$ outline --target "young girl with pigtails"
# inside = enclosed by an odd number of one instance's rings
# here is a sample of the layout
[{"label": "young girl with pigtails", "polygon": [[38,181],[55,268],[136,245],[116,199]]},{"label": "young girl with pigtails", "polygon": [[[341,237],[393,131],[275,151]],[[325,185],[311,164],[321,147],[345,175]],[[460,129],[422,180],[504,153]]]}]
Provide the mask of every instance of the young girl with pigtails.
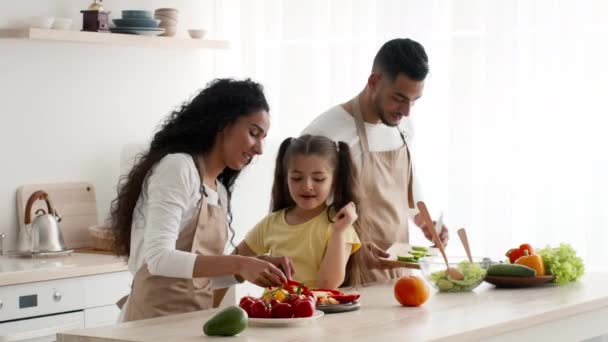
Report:
[{"label": "young girl with pigtails", "polygon": [[[287,138],[281,144],[276,161],[271,203],[271,213],[265,217],[247,234],[245,239],[237,247],[237,253],[241,255],[256,255],[268,253],[273,256],[282,256],[291,259],[295,271],[291,278],[311,288],[336,289],[343,283],[347,274],[352,277],[347,267],[348,258],[361,246],[360,238],[361,232],[359,226],[355,224],[359,202],[356,174],[348,145],[343,142],[336,142],[322,136],[304,135],[298,138]],[[356,267],[350,262],[349,267]]]}]

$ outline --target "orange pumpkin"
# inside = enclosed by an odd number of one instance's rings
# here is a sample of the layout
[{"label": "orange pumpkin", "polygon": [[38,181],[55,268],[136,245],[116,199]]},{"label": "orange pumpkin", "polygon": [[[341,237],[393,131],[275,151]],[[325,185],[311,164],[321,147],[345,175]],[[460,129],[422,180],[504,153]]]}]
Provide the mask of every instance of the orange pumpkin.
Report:
[{"label": "orange pumpkin", "polygon": [[394,290],[394,294],[397,301],[404,306],[419,306],[426,302],[430,295],[430,289],[421,277],[411,275],[413,276],[406,276],[402,277],[395,283]]}]

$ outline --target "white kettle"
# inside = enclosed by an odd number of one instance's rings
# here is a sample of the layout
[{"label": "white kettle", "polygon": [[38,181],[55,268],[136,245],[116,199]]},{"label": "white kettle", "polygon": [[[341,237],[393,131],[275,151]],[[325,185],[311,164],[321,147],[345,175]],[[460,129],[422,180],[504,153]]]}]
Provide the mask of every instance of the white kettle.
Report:
[{"label": "white kettle", "polygon": [[[19,232],[18,247],[18,251],[28,253],[51,252],[58,252],[66,250],[61,230],[59,224],[61,218],[52,205],[47,193],[41,190],[33,193],[29,198],[26,205],[24,222],[26,226]],[[32,209],[33,205],[36,200],[45,200],[47,207],[47,212],[42,209],[37,209],[36,214],[32,221]]]}]

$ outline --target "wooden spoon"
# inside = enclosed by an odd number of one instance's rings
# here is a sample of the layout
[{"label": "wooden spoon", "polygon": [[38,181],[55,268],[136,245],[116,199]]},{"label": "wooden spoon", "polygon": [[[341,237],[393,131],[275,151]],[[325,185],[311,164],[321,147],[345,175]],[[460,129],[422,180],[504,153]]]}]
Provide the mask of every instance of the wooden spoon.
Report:
[{"label": "wooden spoon", "polygon": [[463,245],[468,258],[471,264],[472,263],[473,263],[472,255],[471,253],[469,244],[465,228],[460,228],[457,232],[458,235]]},{"label": "wooden spoon", "polygon": [[438,247],[446,265],[446,274],[452,278],[456,280],[460,280],[464,279],[464,275],[458,270],[449,266],[448,260],[442,243],[440,238],[436,230],[430,215],[426,206],[424,202],[420,201],[416,203],[421,215],[425,222],[425,223],[432,235],[436,245]]}]

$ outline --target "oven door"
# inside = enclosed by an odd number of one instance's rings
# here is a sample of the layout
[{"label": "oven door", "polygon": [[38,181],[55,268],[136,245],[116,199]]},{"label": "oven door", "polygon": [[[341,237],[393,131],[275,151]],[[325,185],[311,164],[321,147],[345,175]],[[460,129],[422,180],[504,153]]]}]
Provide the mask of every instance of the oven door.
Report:
[{"label": "oven door", "polygon": [[84,314],[82,310],[78,311],[51,315],[33,318],[27,318],[1,323],[0,324],[0,342],[20,342],[24,341],[33,342],[52,342],[56,341],[56,333],[63,332],[71,330],[84,328]]}]

